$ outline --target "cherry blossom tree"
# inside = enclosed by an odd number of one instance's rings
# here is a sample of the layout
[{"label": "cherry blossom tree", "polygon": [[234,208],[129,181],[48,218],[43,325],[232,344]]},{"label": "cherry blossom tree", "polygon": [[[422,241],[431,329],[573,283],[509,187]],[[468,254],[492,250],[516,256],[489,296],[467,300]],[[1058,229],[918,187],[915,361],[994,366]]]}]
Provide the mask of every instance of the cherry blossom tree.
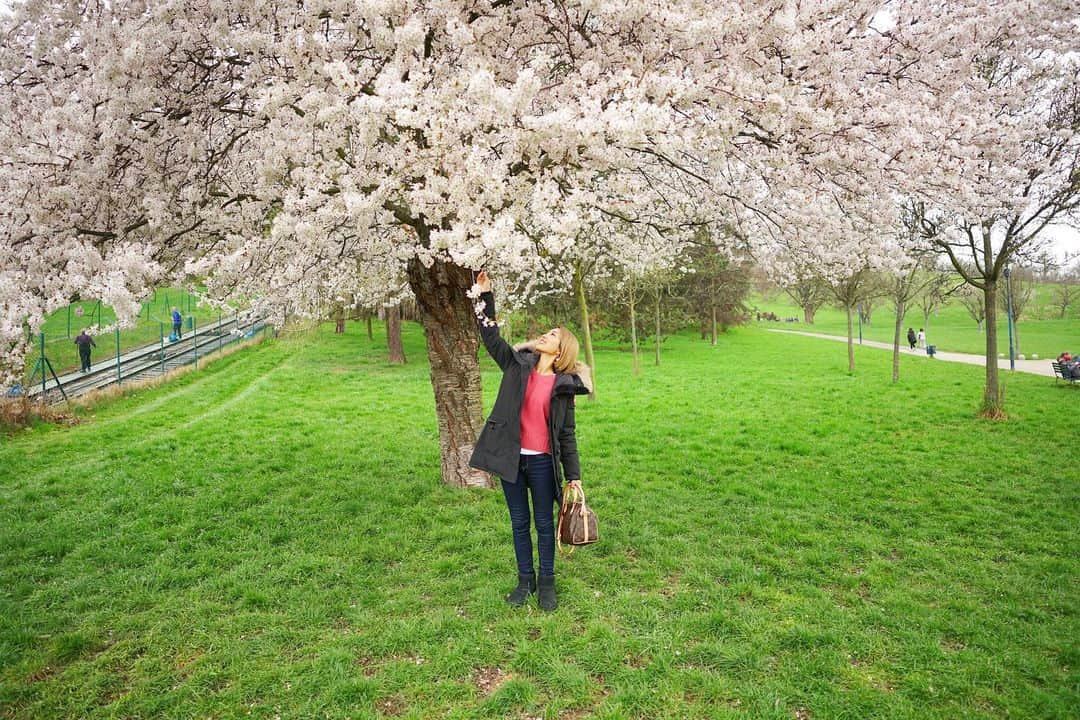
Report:
[{"label": "cherry blossom tree", "polygon": [[829,300],[828,287],[815,275],[806,271],[797,264],[794,264],[794,275],[783,284],[781,288],[803,312],[803,321],[809,325],[813,325],[817,310]]},{"label": "cherry blossom tree", "polygon": [[923,201],[921,220],[926,243],[947,257],[965,281],[983,293],[986,316],[986,377],[982,413],[995,418],[1004,415],[997,368],[997,314],[999,287],[1006,267],[1037,255],[1049,224],[1076,222],[1080,199],[1080,59],[1075,52],[1078,15],[1075,4],[1050,0],[1038,3],[1005,1],[989,3],[972,1],[947,3],[901,2],[892,7],[897,23],[885,33],[901,48],[889,61],[907,63],[898,80],[911,88],[910,148],[898,158],[919,174],[910,176],[909,190]]},{"label": "cherry blossom tree", "polygon": [[[541,259],[566,253],[587,233],[621,239],[622,257],[649,257],[652,248],[676,246],[706,226],[718,240],[752,241],[764,257],[781,248],[803,253],[835,279],[851,268],[885,264],[878,234],[896,223],[892,190],[967,187],[934,164],[932,152],[908,152],[911,138],[944,139],[935,69],[952,50],[930,42],[954,31],[938,22],[886,33],[873,26],[878,3],[832,0],[816,3],[673,0],[665,3],[544,0],[392,0],[388,2],[211,0],[93,3],[36,0],[18,4],[0,31],[0,349],[9,375],[25,353],[24,326],[35,328],[74,293],[102,297],[122,320],[134,318],[141,298],[157,282],[200,278],[214,299],[239,298],[274,316],[321,316],[329,300],[347,295],[383,298],[400,272],[421,309],[439,424],[443,479],[456,485],[488,485],[491,480],[466,465],[482,418],[474,309],[465,292],[480,267],[518,278],[512,285],[526,296],[545,271]],[[929,19],[938,4],[922,2],[911,11]]]},{"label": "cherry blossom tree", "polygon": [[1080,256],[1074,255],[1067,255],[1059,267],[1054,270],[1052,280],[1052,306],[1058,310],[1058,319],[1065,319],[1071,307],[1075,306],[1080,291]]}]

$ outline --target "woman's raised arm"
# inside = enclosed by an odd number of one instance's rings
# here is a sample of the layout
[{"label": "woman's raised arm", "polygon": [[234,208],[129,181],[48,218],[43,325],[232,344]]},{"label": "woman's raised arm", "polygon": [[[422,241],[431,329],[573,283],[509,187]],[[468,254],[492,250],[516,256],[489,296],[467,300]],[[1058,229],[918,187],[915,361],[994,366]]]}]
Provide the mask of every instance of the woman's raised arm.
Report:
[{"label": "woman's raised arm", "polygon": [[481,336],[486,348],[491,356],[504,372],[514,361],[514,351],[510,346],[501,336],[495,317],[494,297],[492,292],[490,279],[485,271],[481,271],[474,286],[474,290],[479,290],[479,301],[474,308],[478,320]]}]

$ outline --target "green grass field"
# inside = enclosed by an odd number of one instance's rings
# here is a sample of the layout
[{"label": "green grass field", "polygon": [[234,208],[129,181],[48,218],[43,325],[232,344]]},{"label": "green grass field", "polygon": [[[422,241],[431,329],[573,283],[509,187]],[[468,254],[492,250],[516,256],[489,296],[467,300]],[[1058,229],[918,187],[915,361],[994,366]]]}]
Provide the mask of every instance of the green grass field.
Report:
[{"label": "green grass field", "polygon": [[[143,303],[143,309],[135,326],[120,330],[120,354],[133,348],[159,341],[162,331],[167,338],[171,330],[171,307],[178,306],[185,319],[184,333],[188,333],[186,318],[193,315],[198,327],[218,321],[219,310],[197,306],[188,294],[177,288],[162,288],[157,291],[152,298]],[[94,302],[78,302],[49,316],[42,329],[45,334],[45,353],[58,376],[79,368],[78,352],[73,340],[83,328],[96,324],[104,327],[115,322],[115,314],[111,308]],[[97,348],[92,351],[92,362],[96,364],[110,358],[115,360],[117,348],[115,332],[94,336]],[[35,336],[32,350],[28,357],[26,369],[27,377],[33,372],[41,353],[39,339]]]},{"label": "green grass field", "polygon": [[[1063,351],[1080,352],[1080,307],[1072,308],[1065,319],[1058,319],[1052,308],[1048,307],[1051,291],[1049,286],[1037,286],[1036,300],[1031,303],[1031,318],[1022,318],[1016,325],[1019,353],[1036,354],[1042,359],[1053,359]],[[985,336],[963,306],[957,301],[951,301],[931,316],[925,327],[929,343],[936,344],[939,350],[985,355]],[[799,324],[760,322],[760,326],[799,330],[846,336],[846,314],[841,310],[825,306],[818,312],[813,325],[804,325],[802,311],[782,292],[766,298],[760,297],[752,298],[749,304],[764,312],[774,311],[779,317],[799,317]],[[864,339],[893,343],[895,314],[890,304],[879,301],[871,316],[871,323],[862,325]],[[924,326],[923,313],[916,307],[907,312],[902,328],[901,346],[906,345],[906,331],[909,326],[916,330]],[[999,312],[998,347],[1000,353],[1008,354],[1008,330],[1004,312]],[[858,337],[857,315],[853,320],[855,337]]]},{"label": "green grass field", "polygon": [[[28,718],[1073,718],[1080,703],[1080,457],[1076,428],[1080,391],[1041,377],[1005,374],[1009,421],[978,421],[982,369],[904,356],[900,384],[889,384],[889,352],[856,347],[858,371],[848,375],[843,345],[746,328],[732,331],[714,348],[685,334],[665,342],[663,364],[633,378],[628,354],[607,346],[597,353],[599,400],[577,404],[584,487],[601,521],[601,542],[557,561],[561,608],[555,614],[506,607],[501,598],[516,579],[509,525],[502,493],[441,486],[433,402],[420,330],[406,324],[407,366],[387,365],[381,333],[369,342],[359,323],[338,337],[325,326],[309,337],[268,341],[161,387],[102,403],[71,430],[40,426],[0,440],[0,718]],[[485,400],[492,402],[498,371],[485,358]]]}]

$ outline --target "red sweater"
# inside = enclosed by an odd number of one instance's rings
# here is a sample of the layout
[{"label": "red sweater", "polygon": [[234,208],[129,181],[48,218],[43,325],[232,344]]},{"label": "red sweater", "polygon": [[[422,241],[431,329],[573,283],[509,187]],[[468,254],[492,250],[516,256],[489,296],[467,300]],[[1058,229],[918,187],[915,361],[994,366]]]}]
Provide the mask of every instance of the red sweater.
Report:
[{"label": "red sweater", "polygon": [[520,418],[521,428],[521,448],[546,453],[551,453],[550,439],[548,431],[551,395],[556,377],[554,373],[549,375],[542,375],[533,370],[529,376]]}]

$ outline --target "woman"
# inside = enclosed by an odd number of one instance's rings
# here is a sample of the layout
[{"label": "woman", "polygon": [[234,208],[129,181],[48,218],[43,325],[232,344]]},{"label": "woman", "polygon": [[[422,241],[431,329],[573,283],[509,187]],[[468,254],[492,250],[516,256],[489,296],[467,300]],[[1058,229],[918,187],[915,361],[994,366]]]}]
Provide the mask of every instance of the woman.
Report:
[{"label": "woman", "polygon": [[[554,580],[555,531],[553,507],[562,500],[560,471],[570,485],[580,484],[580,470],[575,437],[574,396],[591,392],[588,367],[577,361],[578,341],[567,328],[556,328],[530,342],[511,348],[499,334],[489,276],[482,270],[473,289],[482,301],[476,305],[481,334],[488,352],[504,372],[494,407],[480,434],[469,465],[499,476],[509,511],[518,573],[518,584],[504,599],[513,606],[520,606],[536,591],[540,608],[549,612],[557,608]],[[540,577],[534,571],[528,497],[530,490],[537,535]]]}]

